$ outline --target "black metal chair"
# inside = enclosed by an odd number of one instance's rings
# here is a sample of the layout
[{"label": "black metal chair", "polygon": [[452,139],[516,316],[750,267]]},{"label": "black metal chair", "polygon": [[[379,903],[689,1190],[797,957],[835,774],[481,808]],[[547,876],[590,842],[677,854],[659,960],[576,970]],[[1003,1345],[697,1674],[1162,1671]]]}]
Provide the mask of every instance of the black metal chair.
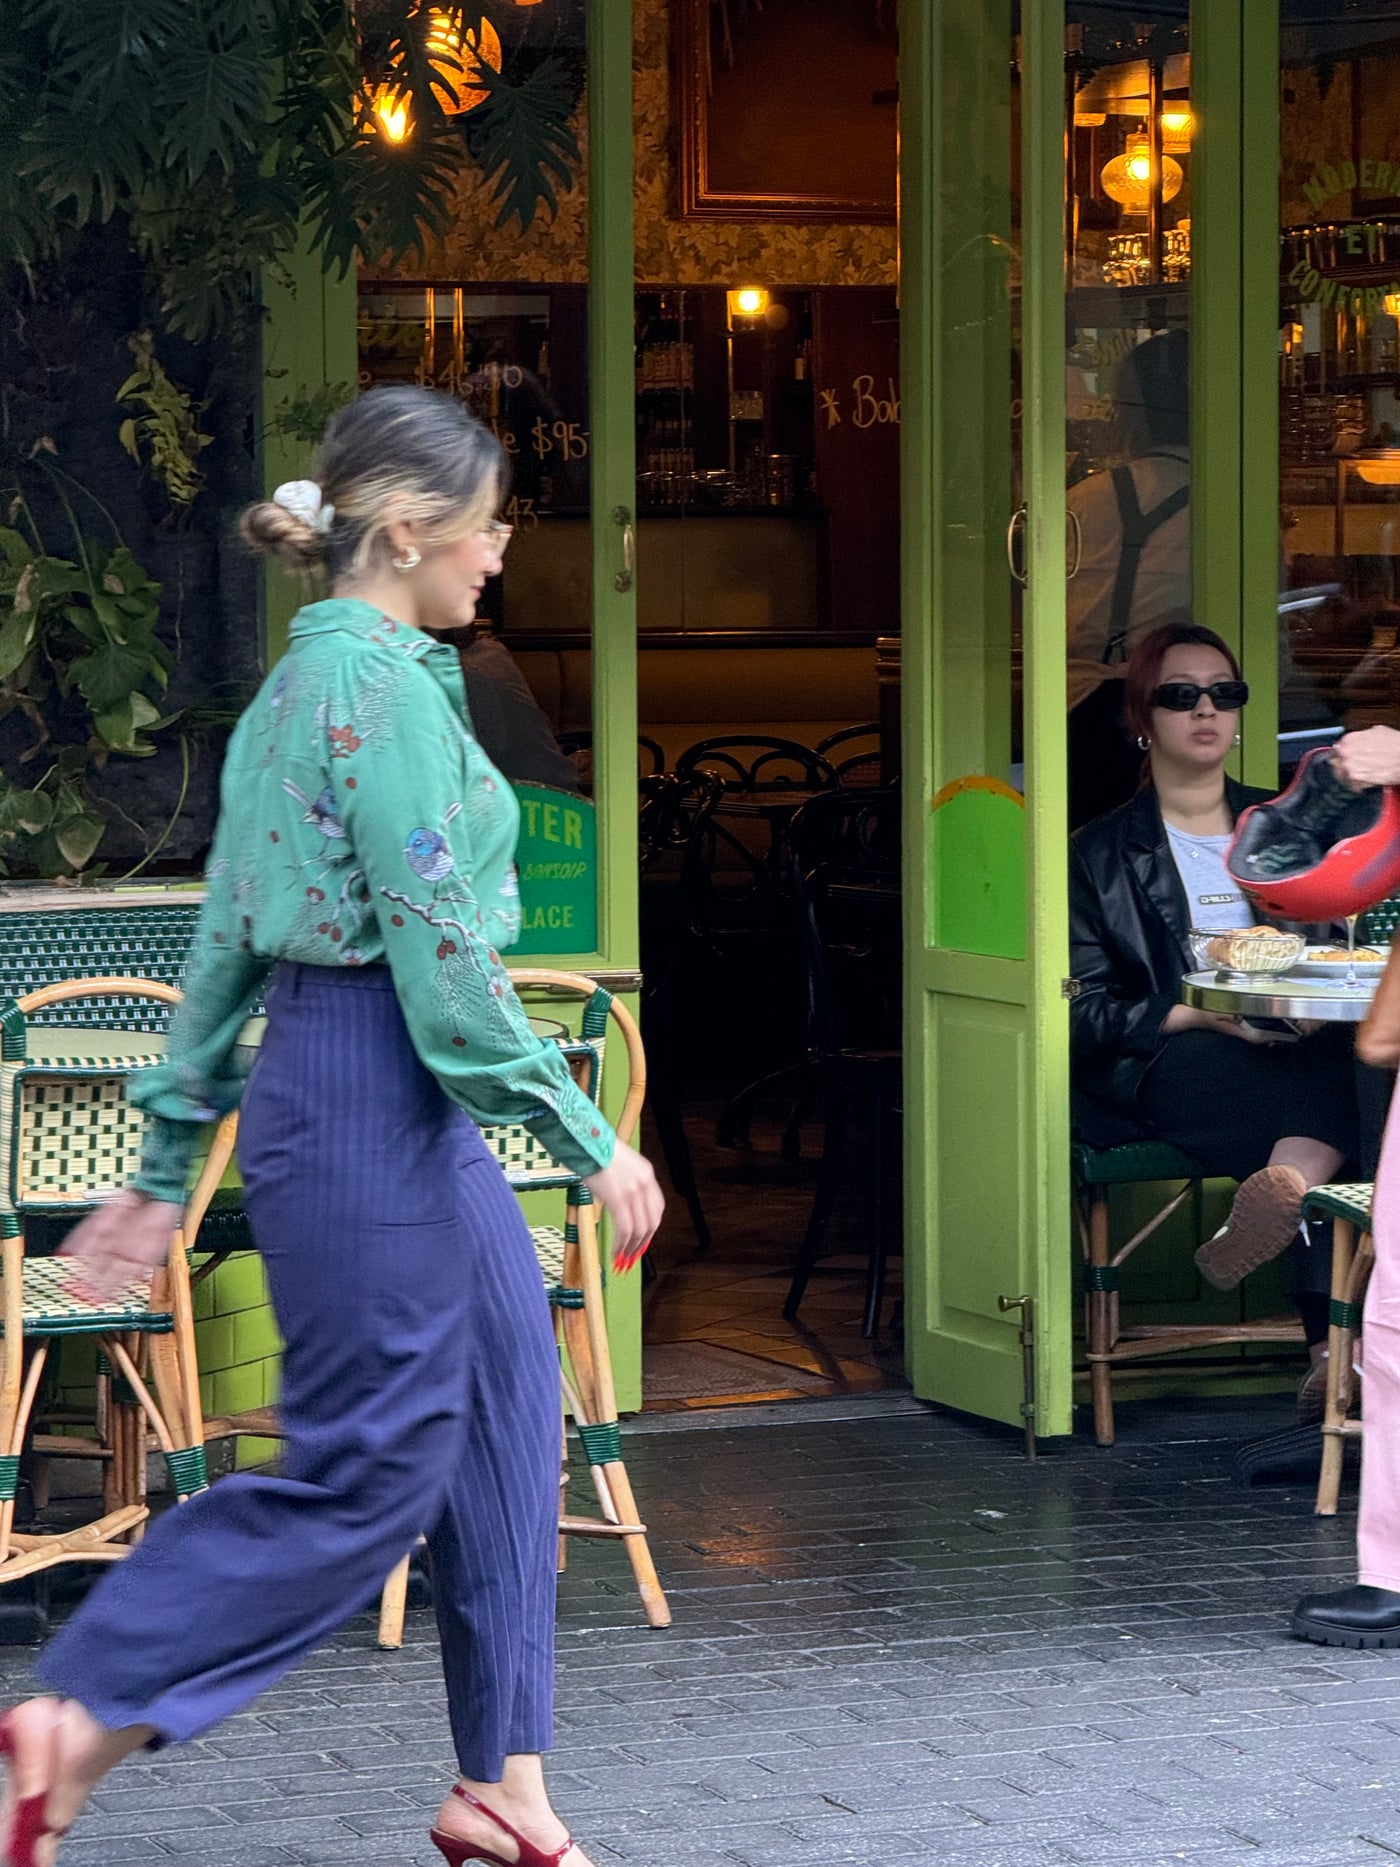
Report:
[{"label": "black metal chair", "polygon": [[[581,785],[591,790],[593,769],[593,732],[589,729],[577,729],[558,734],[557,741],[561,752],[575,764]],[[646,735],[639,734],[637,740],[639,778],[661,776],[665,771],[666,762],[664,750],[658,742]]]},{"label": "black metal chair", "polygon": [[696,770],[710,771],[722,779],[726,793],[739,792],[757,794],[796,790],[822,790],[836,783],[835,767],[822,754],[793,740],[767,734],[715,736],[698,742],[681,753],[676,768],[679,775]]},{"label": "black metal chair", "polygon": [[899,1179],[887,1171],[891,1150],[897,1148],[902,1101],[900,807],[897,791],[840,792],[812,800],[794,817],[788,833],[788,855],[802,951],[807,1031],[801,1102],[821,1094],[824,1116],[823,1142],[813,1206],[783,1313],[795,1319],[819,1256],[840,1188],[852,1107],[868,1114],[873,1189],[868,1236],[864,1334],[872,1338],[879,1329],[891,1235],[889,1186]]},{"label": "black metal chair", "polygon": [[880,788],[884,777],[884,757],[879,721],[847,727],[829,735],[817,743],[816,752],[833,764],[839,785],[852,788]]}]

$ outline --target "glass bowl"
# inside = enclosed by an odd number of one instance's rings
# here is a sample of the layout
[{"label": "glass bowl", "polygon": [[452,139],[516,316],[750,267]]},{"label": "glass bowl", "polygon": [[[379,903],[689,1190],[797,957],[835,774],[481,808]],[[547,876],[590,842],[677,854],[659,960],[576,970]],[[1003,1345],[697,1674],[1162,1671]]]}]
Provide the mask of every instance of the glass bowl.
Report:
[{"label": "glass bowl", "polygon": [[1190,949],[1195,967],[1201,971],[1215,970],[1245,976],[1270,976],[1286,972],[1302,957],[1306,949],[1304,936],[1267,927],[1256,927],[1232,931],[1191,929],[1189,935]]}]

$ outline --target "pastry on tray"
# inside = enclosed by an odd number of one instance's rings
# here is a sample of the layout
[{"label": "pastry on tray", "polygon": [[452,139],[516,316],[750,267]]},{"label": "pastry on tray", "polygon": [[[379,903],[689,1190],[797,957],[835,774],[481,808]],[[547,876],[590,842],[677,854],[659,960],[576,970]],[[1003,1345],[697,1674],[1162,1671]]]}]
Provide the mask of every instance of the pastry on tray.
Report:
[{"label": "pastry on tray", "polygon": [[1223,970],[1242,973],[1263,973],[1282,972],[1295,963],[1305,950],[1305,942],[1302,936],[1263,926],[1215,933],[1206,943],[1205,948],[1209,963]]}]

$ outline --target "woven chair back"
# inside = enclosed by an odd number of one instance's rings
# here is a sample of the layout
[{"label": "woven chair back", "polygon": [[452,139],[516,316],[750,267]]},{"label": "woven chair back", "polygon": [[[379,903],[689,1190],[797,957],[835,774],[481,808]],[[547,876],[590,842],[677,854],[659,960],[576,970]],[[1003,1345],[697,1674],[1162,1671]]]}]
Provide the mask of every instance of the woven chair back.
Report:
[{"label": "woven chair back", "polygon": [[[105,975],[126,975],[181,988],[199,911],[198,901],[186,905],[134,906],[118,910],[76,907],[53,911],[37,909],[0,915],[0,992],[16,1000],[47,985]],[[167,1028],[171,1008],[150,998],[121,994],[52,1003],[29,1015],[34,1025],[72,1025],[84,1028],[163,1033]]]},{"label": "woven chair back", "polygon": [[[59,981],[5,1004],[0,1013],[0,1144],[6,1169],[0,1179],[0,1232],[14,1236],[22,1213],[82,1210],[129,1182],[138,1167],[144,1135],[145,1115],[128,1101],[124,1088],[131,1073],[159,1061],[159,1052],[102,1054],[100,1039],[112,1026],[82,1017],[86,1007],[103,1008],[124,1001],[147,1021],[160,1012],[167,1016],[180,994],[171,984],[108,974],[81,980]],[[72,1052],[31,1055],[28,1024],[42,1022],[44,1012],[61,1008],[71,1013]]]}]

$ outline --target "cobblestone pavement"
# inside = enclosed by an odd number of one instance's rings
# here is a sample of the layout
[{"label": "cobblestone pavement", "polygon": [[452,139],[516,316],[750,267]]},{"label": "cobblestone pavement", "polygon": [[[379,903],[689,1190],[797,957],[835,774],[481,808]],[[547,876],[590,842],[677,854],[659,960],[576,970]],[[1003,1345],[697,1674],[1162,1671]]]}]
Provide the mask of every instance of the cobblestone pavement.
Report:
[{"label": "cobblestone pavement", "polygon": [[[889,1401],[852,1403],[854,1419],[798,1404],[773,1423],[697,1427],[697,1416],[627,1436],[627,1455],[676,1616],[667,1633],[644,1628],[615,1548],[577,1545],[561,1587],[559,1741],[550,1776],[557,1801],[600,1867],[1194,1867],[1381,1867],[1400,1856],[1400,1656],[1335,1652],[1290,1641],[1285,1618],[1301,1587],[1352,1580],[1353,1512],[1319,1523],[1303,1483],[1244,1491],[1230,1481],[1233,1446],[1281,1423],[1282,1402],[1125,1407],[1125,1438],[1109,1453],[1080,1440],[1027,1465],[1015,1435]],[[414,1611],[403,1651],[378,1653],[368,1619],[356,1623],[281,1688],[198,1744],[135,1761],[111,1779],[64,1853],[65,1867],[174,1861],[232,1867],[368,1863],[441,1867],[425,1828],[452,1770],[430,1612]],[[0,1652],[4,1691],[23,1690],[27,1653]]]}]

